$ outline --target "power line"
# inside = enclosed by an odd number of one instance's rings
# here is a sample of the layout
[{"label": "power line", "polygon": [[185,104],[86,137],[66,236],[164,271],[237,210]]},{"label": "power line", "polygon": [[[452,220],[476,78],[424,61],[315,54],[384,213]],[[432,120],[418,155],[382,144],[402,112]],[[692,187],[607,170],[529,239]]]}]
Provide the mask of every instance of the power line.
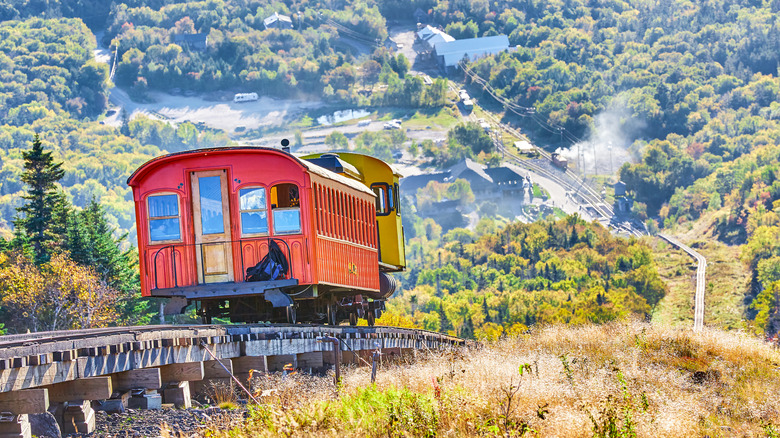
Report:
[{"label": "power line", "polygon": [[459,65],[466,75],[474,82],[478,84],[489,94],[506,109],[524,118],[530,115],[532,120],[543,129],[550,133],[560,135],[573,143],[579,143],[584,141],[561,126],[552,125],[539,117],[534,107],[524,107],[498,95],[497,91],[488,83],[488,81],[481,77],[467,65],[464,61],[460,61]]}]

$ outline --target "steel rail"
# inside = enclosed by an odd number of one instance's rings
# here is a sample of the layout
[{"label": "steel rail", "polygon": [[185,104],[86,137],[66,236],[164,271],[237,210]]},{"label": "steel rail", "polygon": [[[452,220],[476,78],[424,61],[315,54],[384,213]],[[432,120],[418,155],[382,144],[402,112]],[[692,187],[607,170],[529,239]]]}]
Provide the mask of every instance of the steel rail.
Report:
[{"label": "steel rail", "polygon": [[703,329],[704,323],[705,296],[706,286],[706,269],[707,265],[706,258],[688,246],[682,243],[678,240],[666,234],[659,233],[658,236],[683,250],[689,255],[697,261],[696,288],[694,298],[694,319],[693,330],[698,333]]},{"label": "steel rail", "polygon": [[[584,201],[583,203],[589,205],[600,215],[603,220],[610,221],[614,216],[614,210],[608,205],[604,203],[601,197],[594,189],[571,170],[567,169],[564,171],[553,169],[551,164],[547,167],[532,159],[524,159],[518,156],[500,142],[496,141],[497,148],[507,157],[511,158],[513,163],[521,167],[538,174],[559,184]],[[529,140],[528,138],[514,128],[501,122],[491,113],[485,112],[485,116],[494,124],[518,138]],[[639,237],[647,234],[643,229],[629,225],[617,226],[610,223],[611,227]],[[540,148],[536,148],[543,158],[545,164],[551,163],[552,155]]]},{"label": "steel rail", "polygon": [[39,345],[67,341],[73,341],[117,335],[128,335],[169,331],[193,331],[215,329],[267,328],[271,329],[275,328],[281,330],[293,328],[310,328],[335,329],[347,332],[357,331],[374,332],[378,330],[394,330],[400,333],[412,333],[423,336],[430,335],[455,340],[466,341],[460,338],[436,332],[420,329],[403,328],[390,326],[349,326],[313,324],[196,324],[194,325],[158,325],[114,327],[59,331],[53,331],[6,335],[0,336],[0,351],[4,349],[34,345]]}]

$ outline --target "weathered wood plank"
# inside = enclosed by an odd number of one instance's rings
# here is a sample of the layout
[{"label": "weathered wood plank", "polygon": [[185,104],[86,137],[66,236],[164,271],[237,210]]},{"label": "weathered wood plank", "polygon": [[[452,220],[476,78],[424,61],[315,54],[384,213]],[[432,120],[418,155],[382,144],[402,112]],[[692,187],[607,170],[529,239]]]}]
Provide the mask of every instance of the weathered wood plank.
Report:
[{"label": "weathered wood plank", "polygon": [[112,396],[113,388],[112,381],[110,376],[85,378],[53,385],[46,387],[49,391],[49,402],[65,402],[77,400],[103,400],[108,399]]},{"label": "weathered wood plank", "polygon": [[115,390],[127,390],[136,388],[157,389],[163,385],[159,368],[144,368],[117,373],[112,376],[112,382]]},{"label": "weathered wood plank", "polygon": [[0,393],[0,411],[5,412],[10,412],[16,414],[26,414],[45,413],[49,406],[48,390],[44,388],[36,388],[24,390]]},{"label": "weathered wood plank", "polygon": [[192,362],[190,363],[179,363],[167,365],[159,367],[163,384],[166,385],[169,383],[187,381],[196,381],[204,379],[205,375],[204,366],[203,362]]},{"label": "weathered wood plank", "polygon": [[[230,378],[233,372],[233,368],[232,359],[223,359],[219,361],[214,360],[203,362],[204,366],[205,379],[224,378]],[[221,366],[219,362],[221,362],[227,368],[228,372]]]},{"label": "weathered wood plank", "polygon": [[266,360],[264,356],[244,356],[232,359],[233,363],[233,369],[235,374],[242,374],[247,373],[251,370],[266,372],[267,368]]}]

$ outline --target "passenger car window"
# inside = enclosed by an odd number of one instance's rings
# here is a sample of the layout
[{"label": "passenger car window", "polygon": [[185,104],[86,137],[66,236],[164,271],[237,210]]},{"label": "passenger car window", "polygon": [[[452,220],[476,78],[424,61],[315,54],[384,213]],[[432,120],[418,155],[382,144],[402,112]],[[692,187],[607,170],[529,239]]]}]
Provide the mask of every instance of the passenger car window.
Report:
[{"label": "passenger car window", "polygon": [[376,214],[380,216],[388,215],[393,210],[392,191],[388,185],[384,183],[371,184],[371,188],[376,195]]},{"label": "passenger car window", "polygon": [[181,240],[181,234],[178,197],[176,194],[164,194],[148,196],[147,201],[149,216],[149,221],[150,241],[154,242],[173,241]]},{"label": "passenger car window", "polygon": [[300,206],[299,188],[294,184],[284,183],[271,187],[271,203],[273,222],[273,230],[274,234],[293,234],[301,232]]},{"label": "passenger car window", "polygon": [[242,236],[268,233],[268,224],[266,194],[266,189],[262,187],[252,187],[239,190],[239,204]]}]

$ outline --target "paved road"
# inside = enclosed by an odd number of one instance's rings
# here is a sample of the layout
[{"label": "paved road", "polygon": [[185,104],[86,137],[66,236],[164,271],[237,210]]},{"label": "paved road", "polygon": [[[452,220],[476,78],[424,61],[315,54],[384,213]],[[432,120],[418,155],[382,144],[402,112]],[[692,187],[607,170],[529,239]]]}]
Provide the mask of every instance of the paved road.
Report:
[{"label": "paved road", "polygon": [[696,287],[694,301],[694,324],[693,328],[696,333],[702,330],[704,321],[704,308],[705,304],[704,300],[706,284],[706,267],[707,265],[706,258],[700,254],[671,236],[659,232],[658,236],[676,246],[680,248],[694,258],[698,263],[696,277],[697,282]]}]

